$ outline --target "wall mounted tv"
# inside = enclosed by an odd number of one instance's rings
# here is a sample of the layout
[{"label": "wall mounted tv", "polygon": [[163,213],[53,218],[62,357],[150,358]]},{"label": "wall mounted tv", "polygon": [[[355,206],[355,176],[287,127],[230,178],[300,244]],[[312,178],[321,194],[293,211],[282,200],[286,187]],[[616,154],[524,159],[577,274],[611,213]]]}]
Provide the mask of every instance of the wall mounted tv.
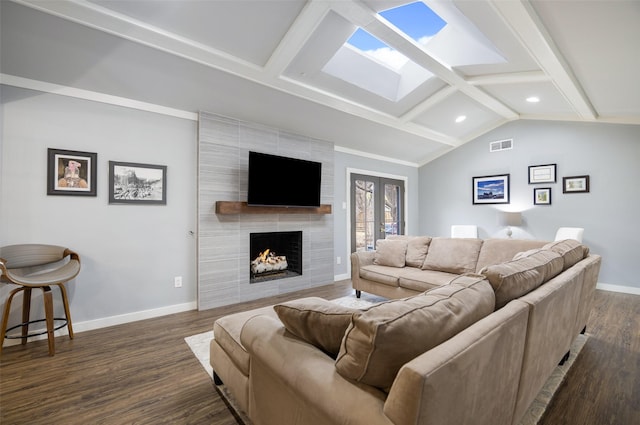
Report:
[{"label": "wall mounted tv", "polygon": [[253,206],[313,207],[320,207],[321,179],[322,164],[317,162],[249,151],[247,204]]}]

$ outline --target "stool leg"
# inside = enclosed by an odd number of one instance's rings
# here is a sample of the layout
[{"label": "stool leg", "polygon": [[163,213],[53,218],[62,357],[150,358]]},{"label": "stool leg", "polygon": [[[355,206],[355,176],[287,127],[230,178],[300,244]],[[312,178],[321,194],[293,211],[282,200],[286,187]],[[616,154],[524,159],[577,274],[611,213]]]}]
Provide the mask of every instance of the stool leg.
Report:
[{"label": "stool leg", "polygon": [[23,325],[22,326],[22,337],[21,342],[24,346],[27,342],[27,338],[29,326],[30,310],[31,298],[31,294],[32,288],[26,286],[24,289],[23,299],[22,320]]},{"label": "stool leg", "polygon": [[55,354],[54,324],[53,307],[53,299],[51,289],[48,285],[42,288],[43,292],[45,315],[48,339],[48,343],[49,355],[52,356]]},{"label": "stool leg", "polygon": [[5,302],[5,306],[3,316],[2,322],[0,326],[0,335],[2,335],[2,343],[0,343],[0,355],[2,352],[2,348],[8,325],[8,321],[10,313],[10,309],[12,300],[15,294],[26,289],[23,287],[19,287],[21,288],[14,289],[10,294]]},{"label": "stool leg", "polygon": [[70,339],[73,339],[74,337],[69,306],[66,289],[63,283],[58,284],[58,285],[61,291],[64,309],[67,322],[68,332]]}]

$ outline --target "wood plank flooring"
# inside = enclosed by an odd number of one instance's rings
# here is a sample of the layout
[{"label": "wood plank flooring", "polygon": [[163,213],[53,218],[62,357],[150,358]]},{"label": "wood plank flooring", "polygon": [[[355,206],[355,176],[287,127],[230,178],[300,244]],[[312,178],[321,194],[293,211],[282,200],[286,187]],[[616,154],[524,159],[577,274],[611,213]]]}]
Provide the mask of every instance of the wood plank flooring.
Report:
[{"label": "wood plank flooring", "polygon": [[[256,301],[204,311],[193,311],[76,334],[74,341],[65,336],[56,338],[56,355],[49,358],[45,340],[5,348],[0,359],[0,425],[74,424],[179,424],[234,425],[238,422],[214,389],[213,384],[184,341],[184,337],[210,330],[215,319],[227,314],[305,296],[318,296],[330,299],[353,293],[348,280],[321,287]],[[591,336],[543,419],[542,425],[623,425],[640,423],[640,296],[597,291],[595,306],[589,321],[588,332]]]}]

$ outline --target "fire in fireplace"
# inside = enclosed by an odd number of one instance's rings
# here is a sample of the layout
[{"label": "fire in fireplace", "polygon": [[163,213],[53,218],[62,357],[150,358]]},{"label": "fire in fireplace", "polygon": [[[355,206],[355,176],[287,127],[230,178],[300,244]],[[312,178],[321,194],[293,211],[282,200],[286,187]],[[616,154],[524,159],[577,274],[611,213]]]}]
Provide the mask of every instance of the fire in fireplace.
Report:
[{"label": "fire in fireplace", "polygon": [[302,275],[302,231],[294,231],[292,232],[282,232],[250,233],[250,282],[253,283]]}]

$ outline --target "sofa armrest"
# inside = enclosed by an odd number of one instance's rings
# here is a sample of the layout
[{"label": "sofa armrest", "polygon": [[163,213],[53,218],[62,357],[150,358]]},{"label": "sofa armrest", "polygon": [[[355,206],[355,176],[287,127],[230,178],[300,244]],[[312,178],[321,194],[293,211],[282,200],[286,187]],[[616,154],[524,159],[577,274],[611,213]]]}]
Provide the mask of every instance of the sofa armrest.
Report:
[{"label": "sofa armrest", "polygon": [[511,424],[520,377],[528,318],[528,306],[516,299],[501,309],[482,319],[443,343],[410,361],[401,368],[390,390],[384,409],[385,414],[395,423],[410,425],[428,424],[441,425],[471,423],[478,425]]},{"label": "sofa armrest", "polygon": [[358,251],[351,254],[352,270],[361,268],[361,267],[374,264],[375,251]]},{"label": "sofa armrest", "polygon": [[[250,373],[249,378],[251,387],[249,414],[252,421],[257,424],[276,423],[299,424],[316,424],[389,425],[393,423],[382,413],[386,394],[378,389],[346,380],[336,372],[334,360],[320,350],[289,333],[278,319],[265,316],[255,316],[248,321],[242,329],[241,342],[251,356]],[[354,415],[354,408],[358,413]]]}]

